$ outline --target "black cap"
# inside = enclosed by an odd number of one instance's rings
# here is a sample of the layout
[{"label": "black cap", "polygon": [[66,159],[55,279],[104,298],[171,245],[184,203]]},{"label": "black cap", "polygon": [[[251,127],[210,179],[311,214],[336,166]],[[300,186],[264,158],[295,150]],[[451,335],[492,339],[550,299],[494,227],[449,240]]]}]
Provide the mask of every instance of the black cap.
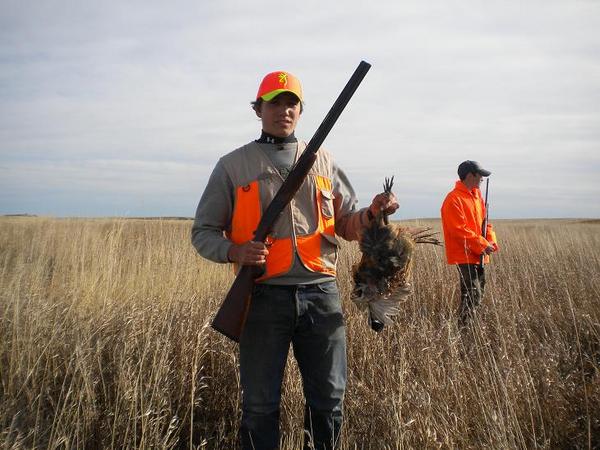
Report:
[{"label": "black cap", "polygon": [[470,160],[466,160],[461,163],[458,167],[458,174],[460,179],[464,179],[469,173],[474,173],[479,174],[484,177],[491,175],[490,171],[486,170],[476,161]]}]

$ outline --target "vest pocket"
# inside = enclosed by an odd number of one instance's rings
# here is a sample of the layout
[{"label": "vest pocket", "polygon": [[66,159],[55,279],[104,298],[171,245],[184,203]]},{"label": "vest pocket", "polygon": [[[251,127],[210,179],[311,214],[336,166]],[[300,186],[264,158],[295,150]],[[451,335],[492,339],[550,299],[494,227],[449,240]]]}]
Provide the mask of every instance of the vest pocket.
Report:
[{"label": "vest pocket", "polygon": [[335,271],[338,253],[339,242],[335,235],[325,234],[327,233],[321,233],[321,246],[322,260],[325,267],[327,269],[335,274]]},{"label": "vest pocket", "polygon": [[324,189],[320,189],[320,202],[321,212],[324,217],[329,219],[334,217],[334,209],[333,200],[334,198],[333,193],[329,190]]}]

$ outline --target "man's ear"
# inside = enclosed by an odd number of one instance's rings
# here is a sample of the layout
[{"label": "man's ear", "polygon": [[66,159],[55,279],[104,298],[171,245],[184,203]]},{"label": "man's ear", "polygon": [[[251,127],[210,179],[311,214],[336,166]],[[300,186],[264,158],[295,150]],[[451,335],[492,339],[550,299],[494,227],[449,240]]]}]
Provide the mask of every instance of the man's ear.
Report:
[{"label": "man's ear", "polygon": [[256,107],[253,107],[254,110],[257,117],[260,118],[261,118],[261,114],[260,109],[255,106]]}]

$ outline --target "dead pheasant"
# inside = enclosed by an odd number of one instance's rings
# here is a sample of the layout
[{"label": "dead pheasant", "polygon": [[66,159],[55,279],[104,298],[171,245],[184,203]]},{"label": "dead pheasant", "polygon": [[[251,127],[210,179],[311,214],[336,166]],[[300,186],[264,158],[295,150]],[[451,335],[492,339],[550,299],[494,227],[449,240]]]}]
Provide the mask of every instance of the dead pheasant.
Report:
[{"label": "dead pheasant", "polygon": [[[384,325],[392,324],[392,317],[399,313],[400,303],[413,291],[410,282],[412,266],[412,256],[416,244],[426,243],[436,245],[442,244],[435,236],[439,233],[432,231],[431,227],[404,227],[389,222],[387,217],[382,211],[363,232],[360,241],[360,248],[362,255],[360,262],[353,267],[354,289],[351,296],[352,300],[363,310],[369,310],[372,328],[376,331],[381,331]],[[393,178],[385,178],[384,193],[389,195],[392,191]]]}]

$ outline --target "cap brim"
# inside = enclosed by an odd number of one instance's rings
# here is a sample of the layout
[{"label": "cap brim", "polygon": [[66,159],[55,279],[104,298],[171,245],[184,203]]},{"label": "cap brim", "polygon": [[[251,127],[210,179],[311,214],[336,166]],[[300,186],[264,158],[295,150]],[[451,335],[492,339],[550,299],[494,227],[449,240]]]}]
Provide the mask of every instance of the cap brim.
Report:
[{"label": "cap brim", "polygon": [[484,169],[480,169],[478,172],[481,176],[486,177],[491,175],[491,172]]},{"label": "cap brim", "polygon": [[278,89],[273,91],[272,91],[265,94],[260,97],[262,100],[266,101],[270,101],[280,94],[286,92],[288,92],[295,95],[302,102],[302,98],[295,92],[291,90],[285,89]]}]

